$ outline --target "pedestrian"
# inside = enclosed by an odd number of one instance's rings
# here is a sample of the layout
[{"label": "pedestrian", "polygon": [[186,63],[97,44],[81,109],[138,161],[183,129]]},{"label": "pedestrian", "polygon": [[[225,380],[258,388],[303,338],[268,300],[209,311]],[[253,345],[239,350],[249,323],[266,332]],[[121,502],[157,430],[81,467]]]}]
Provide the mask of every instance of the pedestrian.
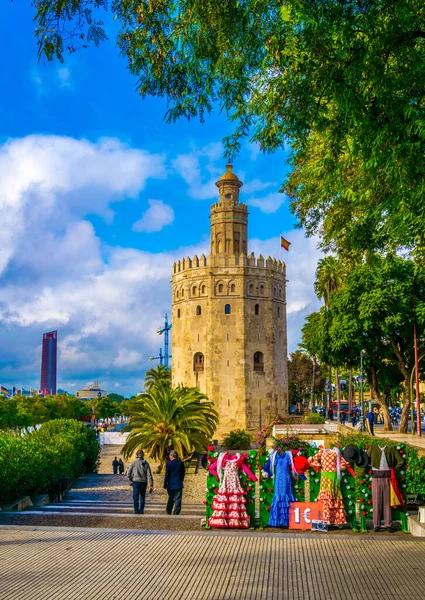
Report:
[{"label": "pedestrian", "polygon": [[333,420],[333,409],[331,408],[329,408],[328,412],[328,416],[329,420]]},{"label": "pedestrian", "polygon": [[353,408],[350,412],[350,418],[351,420],[352,426],[354,429],[356,424],[357,418],[357,411]]},{"label": "pedestrian", "polygon": [[346,414],[344,410],[341,410],[340,413],[340,421],[342,425],[345,425],[346,418]]},{"label": "pedestrian", "polygon": [[143,450],[138,450],[136,453],[136,460],[131,463],[127,471],[127,475],[133,490],[134,514],[143,514],[145,506],[145,499],[147,487],[149,486],[149,492],[152,493],[153,489],[153,479],[150,467],[148,462],[144,460],[144,454]]},{"label": "pedestrian", "polygon": [[366,418],[368,426],[369,432],[372,435],[374,435],[374,428],[375,414],[375,410],[372,411],[372,410],[367,413]]},{"label": "pedestrian", "polygon": [[185,467],[183,462],[178,457],[176,450],[171,450],[170,455],[170,460],[167,462],[164,483],[164,489],[166,489],[168,494],[168,499],[166,509],[167,514],[171,515],[172,511],[175,516],[176,515],[180,514],[181,510],[183,486],[183,482],[185,475]]},{"label": "pedestrian", "polygon": [[112,462],[113,474],[117,474],[118,473],[119,461],[118,462],[116,455],[114,459]]},{"label": "pedestrian", "polygon": [[119,460],[118,471],[119,469],[119,474],[123,474],[125,469],[124,464],[121,458]]}]

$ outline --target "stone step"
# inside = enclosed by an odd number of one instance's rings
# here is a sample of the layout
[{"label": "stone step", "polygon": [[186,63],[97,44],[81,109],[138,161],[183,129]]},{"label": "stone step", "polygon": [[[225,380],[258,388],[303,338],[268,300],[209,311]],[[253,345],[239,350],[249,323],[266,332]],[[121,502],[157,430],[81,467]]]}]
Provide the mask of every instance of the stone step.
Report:
[{"label": "stone step", "polygon": [[[133,513],[133,505],[128,505],[124,506],[115,504],[98,506],[99,505],[84,505],[77,503],[71,505],[69,504],[60,503],[42,506],[36,509],[45,512],[56,512],[103,513],[117,513],[122,514]],[[204,516],[206,510],[202,507],[198,508],[182,507],[182,514],[187,515],[193,515]],[[145,513],[150,514],[161,514],[165,513],[165,505],[159,505],[155,506],[149,505],[145,505]]]},{"label": "stone step", "polygon": [[164,514],[152,514],[136,515],[132,513],[114,513],[92,512],[88,510],[67,512],[61,511],[47,511],[41,509],[37,510],[30,510],[10,512],[0,512],[0,525],[27,526],[39,526],[62,527],[126,529],[149,530],[189,531],[201,529],[201,516],[197,515],[183,514],[177,516]]}]

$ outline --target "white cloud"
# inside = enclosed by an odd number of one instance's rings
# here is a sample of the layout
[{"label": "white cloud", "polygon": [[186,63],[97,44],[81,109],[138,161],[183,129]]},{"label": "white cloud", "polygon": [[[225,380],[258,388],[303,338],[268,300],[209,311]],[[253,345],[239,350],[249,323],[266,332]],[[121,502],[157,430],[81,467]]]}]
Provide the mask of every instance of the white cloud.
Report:
[{"label": "white cloud", "polygon": [[272,193],[262,198],[252,198],[247,201],[247,204],[259,208],[263,212],[269,214],[276,213],[286,200],[284,194],[278,193]]},{"label": "white cloud", "polygon": [[[94,213],[106,219],[111,215],[110,203],[137,197],[149,177],[164,177],[164,157],[128,147],[116,140],[101,140],[96,143],[64,137],[38,135],[9,141],[0,147],[0,215],[2,222],[0,234],[0,334],[3,338],[1,380],[38,388],[42,332],[57,328],[59,332],[59,379],[63,389],[74,389],[71,384],[80,387],[90,380],[101,378],[103,389],[113,389],[120,381],[122,393],[132,393],[141,389],[144,371],[151,367],[148,357],[157,354],[164,341],[155,333],[171,305],[170,282],[172,263],[180,258],[208,252],[208,239],[198,245],[155,254],[132,248],[105,247],[86,216]],[[313,292],[314,271],[320,254],[315,247],[316,240],[306,240],[301,231],[284,233],[292,244],[290,252],[285,254],[288,276],[288,334],[290,349],[295,349],[304,316],[318,305]],[[266,256],[280,254],[278,237],[266,241],[252,240],[249,249]],[[205,160],[216,155],[217,149],[212,146],[204,150]]]},{"label": "white cloud", "polygon": [[118,367],[122,367],[122,368],[135,366],[143,362],[143,357],[140,352],[122,349],[120,349],[117,356],[114,361],[114,365]]},{"label": "white cloud", "polygon": [[28,230],[35,236],[42,231],[51,231],[53,222],[56,231],[66,227],[69,222],[90,214],[98,214],[107,219],[111,218],[110,202],[136,197],[144,187],[148,177],[156,178],[164,176],[164,156],[150,154],[142,150],[132,149],[113,138],[105,138],[96,143],[66,137],[33,135],[18,139],[10,139],[0,149],[0,179],[2,183],[0,194],[0,219],[2,223],[0,234],[0,275],[6,267]]},{"label": "white cloud", "polygon": [[72,89],[73,87],[71,78],[71,74],[68,68],[66,67],[62,67],[58,69],[57,74],[59,80],[59,84],[61,88],[65,88]]},{"label": "white cloud", "polygon": [[[217,190],[215,183],[224,171],[224,167],[218,168],[214,164],[222,155],[222,147],[221,143],[213,143],[199,149],[195,148],[191,153],[178,155],[171,163],[176,172],[182,177],[189,187],[188,194],[191,198],[198,200],[210,199],[217,196]],[[209,172],[209,180],[205,182],[203,174]]]},{"label": "white cloud", "polygon": [[248,182],[244,184],[243,190],[244,194],[250,194],[258,192],[268,188],[269,187],[273,186],[277,187],[275,182],[264,182],[258,179],[254,179],[254,180]]},{"label": "white cloud", "polygon": [[132,228],[134,231],[151,233],[161,231],[163,227],[172,224],[174,220],[174,209],[160,200],[148,200],[149,204],[149,209],[143,213],[142,218],[134,223]]}]

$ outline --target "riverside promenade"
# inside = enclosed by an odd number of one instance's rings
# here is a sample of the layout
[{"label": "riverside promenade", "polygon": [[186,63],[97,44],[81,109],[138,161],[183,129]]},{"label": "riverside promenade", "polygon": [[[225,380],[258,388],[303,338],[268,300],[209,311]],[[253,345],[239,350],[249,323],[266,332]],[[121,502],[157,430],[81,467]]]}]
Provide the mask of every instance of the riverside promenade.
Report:
[{"label": "riverside promenade", "polygon": [[5,529],[0,528],[0,600],[134,600],[140,598],[155,600],[368,600],[423,600],[425,587],[425,543],[408,536],[404,538],[366,534],[353,536],[320,534],[263,534],[256,532],[167,532],[50,528]]}]

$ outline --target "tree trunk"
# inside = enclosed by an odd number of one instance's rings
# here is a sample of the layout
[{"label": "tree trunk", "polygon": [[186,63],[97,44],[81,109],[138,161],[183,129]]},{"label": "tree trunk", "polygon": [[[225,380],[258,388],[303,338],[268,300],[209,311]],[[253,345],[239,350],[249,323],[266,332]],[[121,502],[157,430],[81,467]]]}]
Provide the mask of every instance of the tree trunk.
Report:
[{"label": "tree trunk", "polygon": [[399,368],[405,380],[405,399],[403,405],[400,423],[399,428],[399,433],[407,433],[408,425],[409,414],[411,402],[410,385],[410,373],[409,373],[403,356],[394,338],[391,335],[390,339],[391,345],[398,362]]},{"label": "tree trunk", "polygon": [[351,411],[353,407],[353,372],[352,368],[350,368],[349,375],[349,388],[348,395],[349,411]]},{"label": "tree trunk", "polygon": [[377,375],[375,366],[370,364],[370,374],[369,383],[371,391],[373,396],[379,403],[382,409],[384,420],[384,431],[392,431],[391,419],[387,402],[384,396],[379,392]]},{"label": "tree trunk", "polygon": [[339,368],[336,368],[335,375],[336,373],[337,403],[337,422],[341,421],[340,420],[341,404],[341,389],[340,383]]}]

